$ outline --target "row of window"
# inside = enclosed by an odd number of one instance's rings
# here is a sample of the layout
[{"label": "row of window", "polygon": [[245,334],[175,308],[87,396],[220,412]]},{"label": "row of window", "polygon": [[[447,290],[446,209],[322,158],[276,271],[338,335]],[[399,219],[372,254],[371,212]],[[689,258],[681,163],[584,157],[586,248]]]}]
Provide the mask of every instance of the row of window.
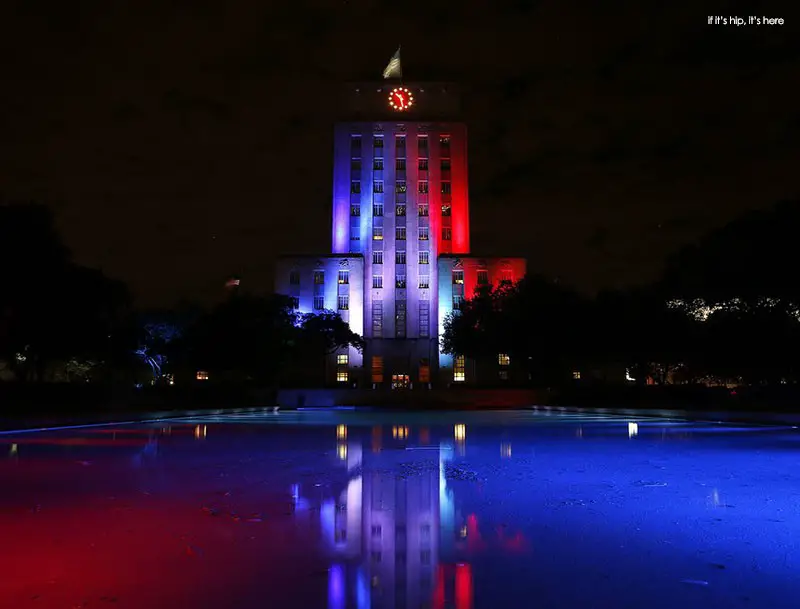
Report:
[{"label": "row of window", "polygon": [[[382,274],[374,274],[372,278],[372,287],[375,289],[381,289],[384,287],[383,276]],[[395,288],[407,288],[407,280],[405,274],[396,274]],[[425,275],[419,276],[418,285],[419,289],[429,289],[430,285],[430,281],[429,276]]]},{"label": "row of window", "polygon": [[[382,226],[374,226],[372,236],[373,240],[384,240],[384,231]],[[395,227],[395,240],[406,240],[407,232],[406,227]],[[429,240],[429,227],[425,226],[420,226],[418,229],[418,240]],[[442,240],[448,241],[452,239],[452,231],[451,227],[442,227]]]},{"label": "row of window", "polygon": [[[383,171],[385,168],[384,158],[377,157],[373,159],[372,167],[373,171]],[[361,157],[351,158],[351,172],[360,172],[362,169],[362,161]],[[418,171],[425,172],[429,171],[429,158],[418,158]],[[452,168],[451,159],[447,158],[440,159],[440,170],[443,172],[451,171]],[[395,160],[395,168],[398,172],[407,170],[407,159],[403,158],[399,158]]]},{"label": "row of window", "polygon": [[[489,275],[487,269],[477,269],[477,285],[489,285]],[[464,271],[456,268],[452,273],[452,284],[464,285]],[[338,270],[337,282],[344,285],[349,284],[349,270]],[[419,265],[430,265],[430,252],[421,250],[418,254]],[[291,270],[289,276],[289,285],[300,285],[300,273],[296,270]],[[378,265],[384,264],[384,251],[375,251],[372,255],[373,264]],[[407,252],[395,252],[395,264],[407,265]],[[314,271],[313,280],[315,285],[323,285],[325,271]],[[382,275],[373,275],[373,287],[382,288]],[[511,282],[510,271],[504,269],[502,282]],[[381,285],[375,285],[377,277]]]},{"label": "row of window", "polygon": [[[374,251],[372,257],[373,264],[384,264],[384,251]],[[395,252],[395,264],[407,264],[407,257],[406,252]],[[429,252],[425,251],[419,251],[419,264],[429,264],[430,257],[429,256]]]},{"label": "row of window", "polygon": [[[430,335],[430,302],[421,300],[418,304],[418,334],[420,338],[428,338]],[[395,337],[402,338],[406,336],[406,312],[407,302],[398,299],[395,304]],[[383,332],[383,302],[380,300],[374,300],[372,304],[372,328],[373,336],[380,336]],[[375,361],[373,358],[373,378],[374,374]]]},{"label": "row of window", "polygon": [[[407,183],[403,180],[398,180],[395,184],[395,193],[407,193]],[[450,181],[442,181],[440,190],[441,194],[447,195],[452,193],[452,186]],[[428,181],[418,181],[418,194],[429,194],[429,185]],[[384,180],[375,180],[373,183],[373,193],[384,193]],[[361,180],[352,180],[350,192],[353,194],[361,194]]]},{"label": "row of window", "polygon": [[[442,157],[449,157],[450,153],[451,139],[450,135],[441,135],[439,139],[440,153]],[[359,156],[362,149],[362,136],[355,134],[351,136],[351,151],[354,156]],[[429,149],[429,136],[420,134],[417,138],[417,145],[420,153],[426,153]],[[404,152],[406,148],[407,136],[402,134],[395,134],[395,145],[396,149],[400,149]],[[373,148],[382,150],[384,147],[385,139],[383,135],[377,134],[372,137]]]},{"label": "row of window", "polygon": [[[373,205],[373,216],[380,217],[384,215],[384,204],[376,201]],[[418,203],[418,215],[421,217],[429,217],[429,205],[426,203]],[[407,208],[406,204],[399,204],[395,206],[395,215],[401,217],[406,216]],[[352,204],[350,208],[350,215],[356,217],[361,216],[361,206],[358,204]],[[447,217],[451,216],[451,207],[448,203],[441,206],[442,217]]]}]

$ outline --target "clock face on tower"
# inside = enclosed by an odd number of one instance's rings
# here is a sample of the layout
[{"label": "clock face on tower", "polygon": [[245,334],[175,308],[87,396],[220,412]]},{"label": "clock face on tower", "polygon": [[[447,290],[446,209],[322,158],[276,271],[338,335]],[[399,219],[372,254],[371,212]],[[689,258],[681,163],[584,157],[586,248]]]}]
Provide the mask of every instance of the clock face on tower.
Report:
[{"label": "clock face on tower", "polygon": [[404,111],[409,109],[414,103],[414,99],[410,90],[404,87],[394,87],[389,94],[389,104],[391,108],[397,111]]}]

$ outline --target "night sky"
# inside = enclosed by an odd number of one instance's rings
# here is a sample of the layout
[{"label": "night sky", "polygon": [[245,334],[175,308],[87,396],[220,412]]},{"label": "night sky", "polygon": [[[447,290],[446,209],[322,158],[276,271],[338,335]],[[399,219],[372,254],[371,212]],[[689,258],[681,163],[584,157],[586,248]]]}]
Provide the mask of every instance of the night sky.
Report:
[{"label": "night sky", "polygon": [[[798,21],[778,4],[736,10],[725,4],[652,2],[490,1],[437,2],[358,0],[224,0],[51,1],[13,0],[0,3],[0,195],[7,200],[33,200],[50,205],[75,259],[127,282],[141,305],[170,305],[183,298],[208,302],[222,295],[225,277],[239,273],[248,288],[270,290],[276,254],[329,252],[334,106],[326,101],[326,90],[349,80],[378,79],[399,42],[406,80],[457,80],[463,88],[469,130],[472,241],[474,252],[527,255],[530,271],[554,275],[584,290],[638,284],[656,278],[668,253],[745,211],[797,196],[800,130]],[[786,25],[751,27],[708,25],[708,15],[783,16]]]}]

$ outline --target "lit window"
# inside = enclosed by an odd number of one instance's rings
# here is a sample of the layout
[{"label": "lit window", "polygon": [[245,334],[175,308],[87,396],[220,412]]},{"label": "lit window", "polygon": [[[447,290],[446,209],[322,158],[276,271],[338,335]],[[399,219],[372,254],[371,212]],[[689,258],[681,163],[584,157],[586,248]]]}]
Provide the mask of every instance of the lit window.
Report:
[{"label": "lit window", "polygon": [[444,194],[451,194],[451,183],[449,182],[442,182],[441,185],[441,193]]},{"label": "lit window", "polygon": [[419,203],[418,206],[418,215],[421,217],[425,217],[429,216],[429,207],[427,203]]},{"label": "lit window", "polygon": [[443,217],[447,217],[451,216],[451,206],[449,205],[442,205],[441,209],[442,215]]},{"label": "lit window", "polygon": [[450,227],[443,227],[442,230],[442,240],[446,241],[450,241],[452,238],[452,232]]},{"label": "lit window", "polygon": [[573,371],[572,376],[574,380],[580,380],[581,376],[581,372],[579,371]]},{"label": "lit window", "polygon": [[383,203],[373,203],[373,216],[380,217],[384,215],[384,208]]},{"label": "lit window", "polygon": [[373,170],[376,171],[382,171],[384,168],[384,162],[383,158],[375,158],[373,161]]},{"label": "lit window", "polygon": [[426,158],[420,158],[418,161],[418,170],[421,171],[428,171],[428,159]]},{"label": "lit window", "polygon": [[420,251],[419,254],[419,264],[429,264],[429,252],[425,251]]},{"label": "lit window", "polygon": [[396,264],[406,264],[406,252],[402,251],[400,252],[396,252]]},{"label": "lit window", "polygon": [[395,192],[398,193],[406,193],[407,189],[406,182],[404,181],[397,181],[396,183]]},{"label": "lit window", "polygon": [[376,289],[382,288],[383,286],[383,276],[381,275],[373,275],[372,280],[372,287]]},{"label": "lit window", "polygon": [[383,251],[374,251],[373,254],[373,259],[372,257],[373,264],[383,264]]},{"label": "lit window", "polygon": [[196,379],[199,380],[208,380],[209,378],[209,373],[206,371],[198,371],[196,374]]},{"label": "lit window", "polygon": [[371,374],[373,383],[383,383],[383,356],[373,356],[372,359]]},{"label": "lit window", "polygon": [[430,286],[429,280],[429,276],[425,275],[420,275],[419,278],[419,288],[424,289],[428,289]]},{"label": "lit window", "polygon": [[290,271],[289,277],[289,281],[290,285],[299,285],[300,283],[300,275],[299,271],[293,270],[294,271]]},{"label": "lit window", "polygon": [[349,271],[347,270],[339,270],[338,275],[338,283],[341,284],[349,284]]},{"label": "lit window", "polygon": [[422,194],[428,193],[428,182],[426,181],[420,181],[418,184],[418,191],[421,195]]},{"label": "lit window", "polygon": [[383,227],[381,226],[374,226],[373,229],[373,240],[383,240]]},{"label": "lit window", "polygon": [[428,240],[429,238],[429,227],[425,226],[420,226],[419,229],[419,240]]},{"label": "lit window", "polygon": [[396,275],[396,287],[399,288],[405,288],[406,286],[406,276],[403,274],[400,274]]},{"label": "lit window", "polygon": [[361,192],[361,186],[360,181],[352,181],[351,184],[351,193],[358,194]]},{"label": "lit window", "polygon": [[407,227],[404,226],[400,227],[396,227],[396,240],[405,240],[406,238],[406,228]]},{"label": "lit window", "polygon": [[313,308],[316,310],[323,310],[324,308],[324,296],[314,296],[313,303]]},{"label": "lit window", "polygon": [[320,285],[324,284],[324,271],[315,271],[314,274],[314,284],[316,285]]},{"label": "lit window", "polygon": [[337,364],[340,365],[348,365],[349,361],[349,355],[347,354],[338,354],[337,357]]},{"label": "lit window", "polygon": [[510,358],[508,354],[504,354],[502,353],[498,355],[498,364],[501,366],[509,366],[510,364]]},{"label": "lit window", "polygon": [[401,217],[406,216],[406,205],[402,204],[401,206],[400,204],[396,206],[396,216],[400,216]]},{"label": "lit window", "polygon": [[428,359],[421,359],[419,366],[419,382],[424,383],[430,383],[430,364]]},{"label": "lit window", "polygon": [[463,303],[463,297],[460,295],[453,295],[453,310],[455,311],[459,311],[462,309]]},{"label": "lit window", "polygon": [[349,310],[349,295],[339,295],[337,303],[338,307],[338,310]]},{"label": "lit window", "polygon": [[477,270],[477,285],[488,285],[489,283],[488,270],[484,269]]},{"label": "lit window", "polygon": [[373,184],[373,192],[378,193],[383,193],[384,191],[384,185],[383,181],[374,181]]},{"label": "lit window", "polygon": [[399,171],[405,171],[406,169],[406,159],[402,158],[396,160],[396,170]]},{"label": "lit window", "polygon": [[357,205],[351,205],[350,210],[351,217],[352,216],[360,216],[360,205],[355,204]]},{"label": "lit window", "polygon": [[454,358],[454,382],[465,382],[465,358],[463,355],[459,355]]},{"label": "lit window", "polygon": [[464,284],[464,270],[453,270],[452,275],[452,284]]},{"label": "lit window", "polygon": [[343,383],[347,383],[349,379],[349,375],[348,371],[344,370],[345,371],[337,371],[336,376],[337,383],[338,382]]}]

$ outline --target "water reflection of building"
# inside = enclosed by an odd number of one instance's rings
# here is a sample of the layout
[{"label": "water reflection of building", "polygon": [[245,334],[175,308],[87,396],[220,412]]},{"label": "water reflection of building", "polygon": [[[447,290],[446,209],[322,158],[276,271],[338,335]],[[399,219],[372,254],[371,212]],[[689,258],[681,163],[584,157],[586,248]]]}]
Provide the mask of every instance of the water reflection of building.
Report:
[{"label": "water reflection of building", "polygon": [[[379,431],[372,429],[366,449],[359,440],[343,441],[341,432],[337,431],[336,458],[350,475],[346,487],[334,497],[323,500],[320,517],[324,540],[332,558],[329,574],[329,609],[343,609],[347,607],[393,609],[429,607],[435,609],[451,606],[460,609],[472,607],[472,574],[470,565],[455,562],[455,543],[462,530],[457,530],[452,490],[448,489],[444,469],[454,453],[450,446],[418,447],[414,450],[383,450]],[[403,440],[408,436],[394,430],[393,438]]]}]

